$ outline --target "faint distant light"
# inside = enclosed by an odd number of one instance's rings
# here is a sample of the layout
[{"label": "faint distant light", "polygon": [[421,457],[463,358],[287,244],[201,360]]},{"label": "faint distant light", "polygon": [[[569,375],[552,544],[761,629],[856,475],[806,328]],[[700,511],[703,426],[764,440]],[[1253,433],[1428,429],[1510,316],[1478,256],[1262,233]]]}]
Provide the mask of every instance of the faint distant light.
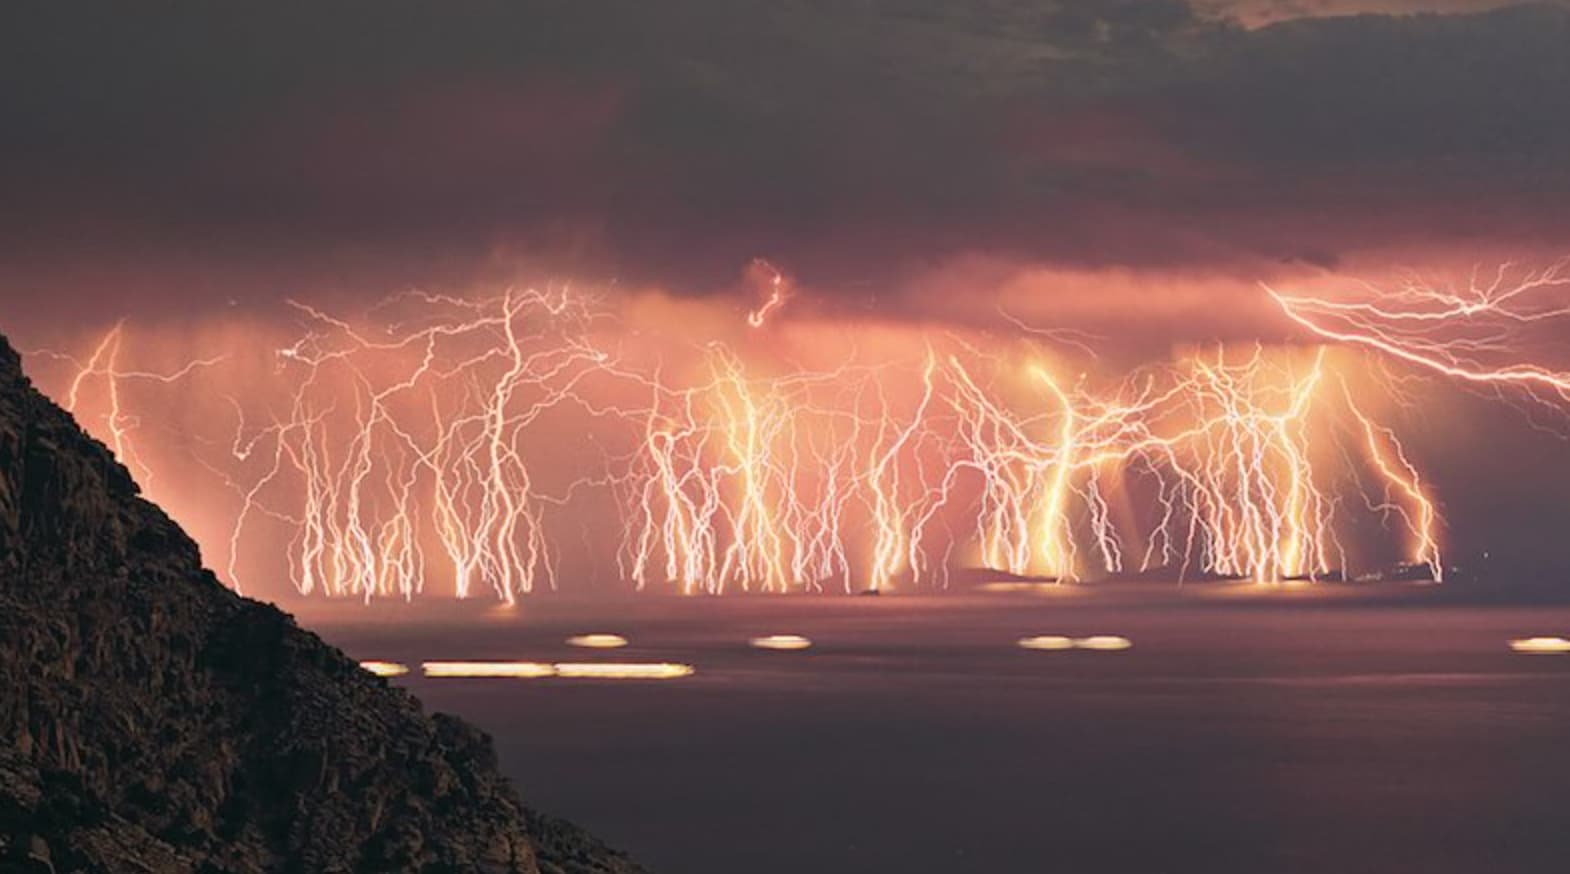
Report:
[{"label": "faint distant light", "polygon": [[624,637],[615,634],[599,633],[594,633],[571,637],[567,639],[566,643],[571,646],[583,648],[600,649],[611,649],[624,647],[628,645],[628,640]]},{"label": "faint distant light", "polygon": [[405,675],[409,673],[409,668],[405,665],[399,663],[373,660],[360,662],[359,667],[379,677],[396,677]]},{"label": "faint distant light", "polygon": [[435,662],[424,662],[422,666],[425,676],[439,678],[505,678],[528,679],[550,677],[557,673],[551,664],[531,662],[495,662],[439,661]]},{"label": "faint distant light", "polygon": [[1070,637],[1047,635],[1022,638],[1016,644],[1021,648],[1035,650],[1047,650],[1051,651],[1072,649],[1075,643]]},{"label": "faint distant light", "polygon": [[1105,635],[1097,635],[1073,640],[1073,644],[1076,648],[1100,651],[1117,651],[1126,650],[1132,648],[1132,642],[1125,637]]},{"label": "faint distant light", "polygon": [[556,663],[554,667],[556,675],[563,678],[586,679],[636,679],[659,680],[674,679],[693,675],[696,669],[691,665],[671,663]]},{"label": "faint distant light", "polygon": [[422,663],[425,676],[433,678],[474,678],[541,679],[555,677],[573,679],[611,679],[662,680],[690,676],[696,672],[692,665],[669,663],[564,663],[516,662],[443,661]]},{"label": "faint distant light", "polygon": [[1559,637],[1531,637],[1533,638],[1517,639],[1510,641],[1510,647],[1513,651],[1524,654],[1559,655],[1570,653],[1570,640]]},{"label": "faint distant light", "polygon": [[982,584],[976,587],[978,591],[991,594],[1028,593],[1046,592],[1061,588],[1060,584],[1047,582],[997,581]]},{"label": "faint distant light", "polygon": [[749,641],[751,646],[759,649],[788,651],[805,650],[812,646],[812,642],[806,637],[790,634],[779,634],[753,638]]}]

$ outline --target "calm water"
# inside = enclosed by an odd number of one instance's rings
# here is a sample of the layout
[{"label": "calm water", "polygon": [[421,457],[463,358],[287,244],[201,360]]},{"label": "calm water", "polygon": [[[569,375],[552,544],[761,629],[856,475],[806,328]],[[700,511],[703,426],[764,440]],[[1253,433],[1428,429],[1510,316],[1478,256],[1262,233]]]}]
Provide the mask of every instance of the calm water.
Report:
[{"label": "calm water", "polygon": [[[1441,606],[1420,593],[1392,598],[1177,594],[1164,590],[987,596],[571,600],[541,597],[512,617],[433,615],[432,610],[319,616],[310,624],[358,658],[674,661],[696,665],[695,677],[664,682],[404,679],[431,707],[464,715],[494,734],[504,766],[532,804],[578,821],[663,874],[798,874],[802,872],[1238,872],[1425,872],[1570,871],[1570,657],[1516,655],[1505,646],[1511,637],[1570,634],[1570,607]],[[1135,645],[1124,653],[1025,651],[1013,642],[1035,634],[1126,635]],[[633,645],[613,653],[569,649],[561,640],[588,630],[623,633]],[[802,633],[817,645],[799,654],[751,650],[749,636]]]}]

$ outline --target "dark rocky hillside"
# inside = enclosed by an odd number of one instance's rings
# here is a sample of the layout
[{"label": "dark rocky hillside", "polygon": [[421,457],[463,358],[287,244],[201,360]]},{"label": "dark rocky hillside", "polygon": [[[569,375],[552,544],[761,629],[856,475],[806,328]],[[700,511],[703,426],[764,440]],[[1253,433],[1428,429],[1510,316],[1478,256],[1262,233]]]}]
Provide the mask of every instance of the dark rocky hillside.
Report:
[{"label": "dark rocky hillside", "polygon": [[236,596],[202,567],[197,547],[159,508],[142,499],[127,470],[25,380],[17,354],[0,338],[0,839],[0,874],[19,872],[519,872],[627,874],[641,869],[568,824],[530,812],[498,772],[488,737],[454,717],[424,714],[417,699],[369,674],[275,608]]}]

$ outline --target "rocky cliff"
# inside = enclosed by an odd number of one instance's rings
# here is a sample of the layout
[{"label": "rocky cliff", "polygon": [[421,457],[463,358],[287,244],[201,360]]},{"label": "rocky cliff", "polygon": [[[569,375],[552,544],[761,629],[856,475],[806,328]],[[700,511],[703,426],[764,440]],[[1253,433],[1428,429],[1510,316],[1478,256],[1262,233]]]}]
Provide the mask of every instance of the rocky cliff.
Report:
[{"label": "rocky cliff", "polygon": [[128,471],[26,380],[15,352],[0,338],[0,838],[0,872],[504,872],[576,874],[637,872],[639,868],[571,826],[524,809],[497,768],[487,736],[453,717],[424,714],[417,699],[369,674],[275,608],[234,595],[202,567],[197,546],[162,511],[142,498]]}]

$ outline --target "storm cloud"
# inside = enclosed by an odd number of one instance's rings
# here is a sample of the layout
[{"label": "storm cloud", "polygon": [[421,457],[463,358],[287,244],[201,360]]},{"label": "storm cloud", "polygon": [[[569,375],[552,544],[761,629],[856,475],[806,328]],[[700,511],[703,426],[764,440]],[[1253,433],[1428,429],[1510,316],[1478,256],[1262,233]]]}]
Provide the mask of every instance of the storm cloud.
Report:
[{"label": "storm cloud", "polygon": [[1129,269],[1256,277],[1278,269],[1326,270],[1374,253],[1538,251],[1563,240],[1570,195],[1570,120],[1560,106],[1570,87],[1570,12],[1561,6],[1477,4],[1478,14],[1317,16],[1344,11],[1413,11],[1418,4],[1189,4],[1172,0],[977,3],[677,0],[663,3],[368,3],[96,7],[90,16],[68,3],[10,7],[0,62],[0,194],[6,201],[4,299],[62,289],[77,299],[103,299],[130,283],[147,299],[220,304],[276,296],[304,285],[332,289],[457,282],[512,269],[667,287],[695,295],[730,289],[751,257],[767,256],[824,296],[884,295],[952,260],[981,258],[1069,271]]}]

